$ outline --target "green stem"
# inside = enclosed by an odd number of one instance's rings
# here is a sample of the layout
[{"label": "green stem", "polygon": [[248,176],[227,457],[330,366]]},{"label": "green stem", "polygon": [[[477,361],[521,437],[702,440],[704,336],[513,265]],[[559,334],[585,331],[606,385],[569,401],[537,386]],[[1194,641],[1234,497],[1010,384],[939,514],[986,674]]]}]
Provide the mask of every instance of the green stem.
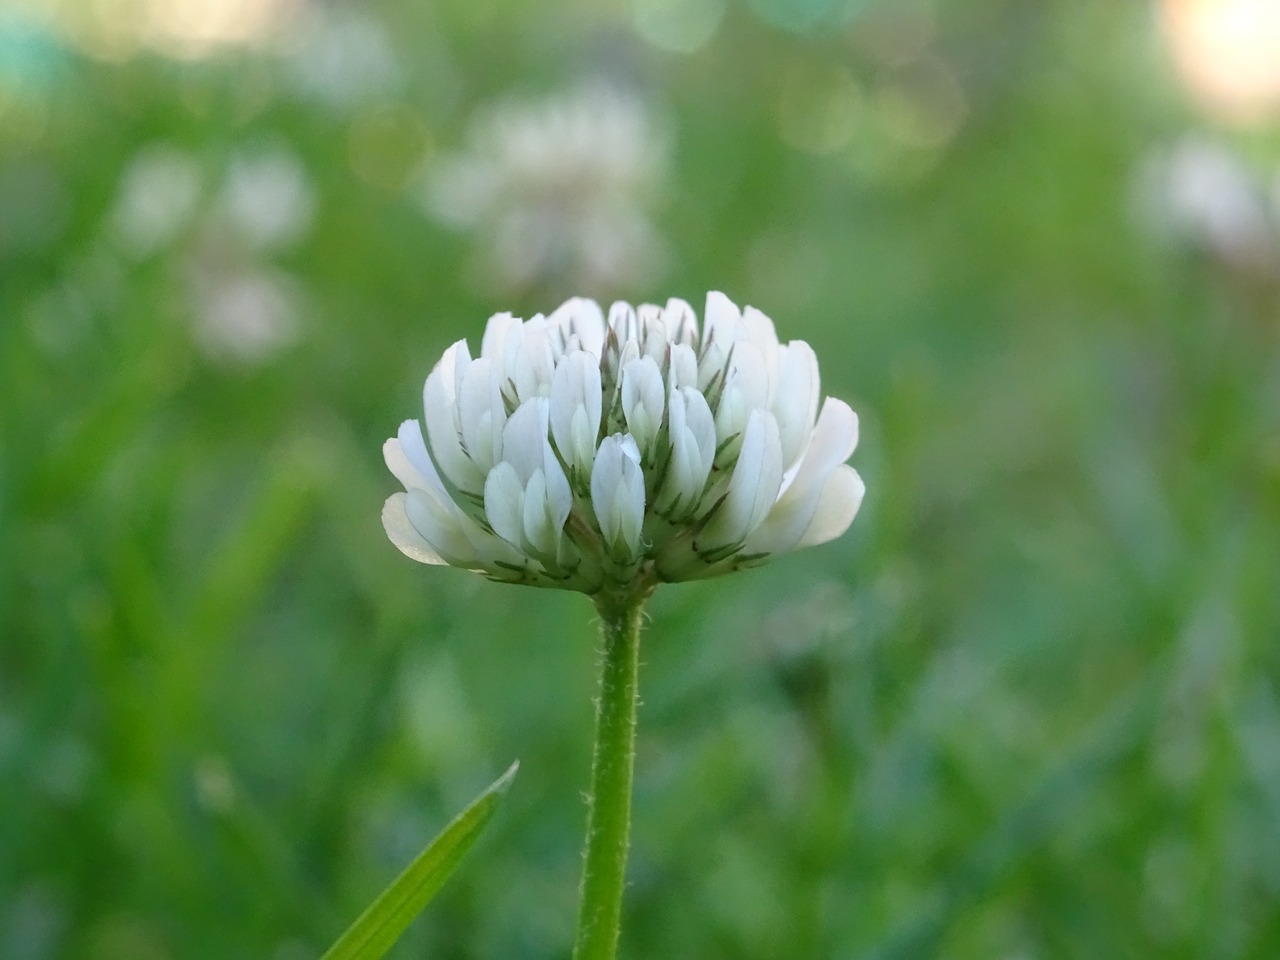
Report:
[{"label": "green stem", "polygon": [[640,630],[643,605],[650,591],[641,589],[627,596],[595,599],[602,623],[602,654],[592,770],[577,937],[573,960],[613,960],[616,954],[628,848],[638,690]]}]

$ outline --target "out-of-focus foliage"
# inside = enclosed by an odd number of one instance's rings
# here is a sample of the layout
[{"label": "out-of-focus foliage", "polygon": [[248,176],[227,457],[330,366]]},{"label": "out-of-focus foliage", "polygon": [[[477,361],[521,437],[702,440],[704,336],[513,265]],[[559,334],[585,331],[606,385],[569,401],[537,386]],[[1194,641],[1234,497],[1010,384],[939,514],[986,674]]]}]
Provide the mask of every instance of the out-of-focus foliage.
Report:
[{"label": "out-of-focus foliage", "polygon": [[[212,4],[239,16],[199,32],[201,3],[21,3],[0,14],[0,956],[17,959],[313,958],[447,820],[515,756],[523,774],[490,833],[394,955],[491,958],[563,957],[571,938],[590,736],[595,624],[582,597],[508,588],[407,562],[383,537],[377,512],[394,485],[379,446],[416,407],[430,362],[496,310],[547,310],[571,294],[647,299],[724,289],[816,347],[829,391],[861,412],[867,501],[849,536],[742,576],[658,591],[647,638],[633,856],[622,949],[627,957],[1270,958],[1280,953],[1280,194],[1275,126],[1222,129],[1184,104],[1151,7],[1107,2],[828,0]],[[492,236],[435,219],[432,178],[468,150],[476,123],[499,105],[562,96],[586,83],[607,83],[649,111],[657,176],[628,209],[663,249],[644,276],[614,269],[586,290],[579,264],[541,255],[515,286],[494,271]],[[514,178],[549,231],[581,223],[578,189]]]}]

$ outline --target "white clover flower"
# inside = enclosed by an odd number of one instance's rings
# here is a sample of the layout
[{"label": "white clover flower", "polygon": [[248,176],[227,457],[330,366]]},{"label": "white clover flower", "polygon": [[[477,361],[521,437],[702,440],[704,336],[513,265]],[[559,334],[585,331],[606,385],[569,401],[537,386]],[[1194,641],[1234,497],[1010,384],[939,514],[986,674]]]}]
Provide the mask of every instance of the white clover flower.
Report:
[{"label": "white clover flower", "polygon": [[383,448],[388,466],[406,489],[386,500],[382,520],[392,543],[414,560],[475,570],[494,580],[571,589],[594,595],[626,589],[629,584],[708,578],[762,562],[771,555],[832,540],[849,528],[864,495],[863,481],[846,462],[857,444],[857,416],[845,402],[829,397],[821,404],[816,356],[804,341],[779,342],[771,319],[751,306],[742,311],[721,293],[710,293],[701,333],[690,305],[673,298],[666,306],[615,304],[606,319],[594,301],[573,298],[551,314],[523,321],[503,313],[491,317],[475,359],[464,340],[451,345],[424,383],[424,420],[407,420]]}]

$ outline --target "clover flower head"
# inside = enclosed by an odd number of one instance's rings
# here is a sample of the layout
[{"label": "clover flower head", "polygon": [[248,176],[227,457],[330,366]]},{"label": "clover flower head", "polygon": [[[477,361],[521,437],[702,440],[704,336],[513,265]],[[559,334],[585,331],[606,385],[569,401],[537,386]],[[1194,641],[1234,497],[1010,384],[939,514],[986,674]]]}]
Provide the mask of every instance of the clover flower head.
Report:
[{"label": "clover flower head", "polygon": [[703,579],[762,562],[774,554],[829,541],[849,528],[865,492],[858,472],[845,463],[857,442],[857,416],[845,402],[829,397],[820,404],[817,357],[805,341],[779,342],[772,320],[751,306],[742,311],[721,293],[710,293],[701,325],[689,304],[673,298],[664,306],[614,303],[606,317],[594,301],[572,298],[552,313],[522,320],[504,312],[490,318],[477,357],[462,340],[449,347],[425,381],[423,420],[406,420],[384,447],[386,463],[405,488],[386,501],[382,522],[398,549],[417,561],[468,568],[495,580],[577,590],[591,595],[622,590],[631,584]]}]

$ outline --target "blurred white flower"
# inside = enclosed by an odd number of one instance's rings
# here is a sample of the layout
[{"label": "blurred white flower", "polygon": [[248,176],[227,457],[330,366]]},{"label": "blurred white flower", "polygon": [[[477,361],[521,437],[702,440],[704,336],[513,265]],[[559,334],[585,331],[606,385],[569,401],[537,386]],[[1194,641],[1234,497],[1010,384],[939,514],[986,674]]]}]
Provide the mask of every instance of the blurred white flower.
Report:
[{"label": "blurred white flower", "polygon": [[302,301],[300,281],[273,266],[270,255],[299,241],[310,227],[317,200],[306,170],[297,155],[281,145],[240,148],[228,159],[221,186],[214,190],[215,181],[192,155],[165,144],[142,149],[127,167],[106,226],[126,252],[139,259],[167,251],[163,265],[183,293],[196,345],[214,361],[259,364],[298,339]]},{"label": "blurred white flower", "polygon": [[286,247],[298,241],[312,223],[316,204],[315,195],[304,167],[295,154],[279,146],[237,153],[230,160],[221,199],[222,209],[232,225],[245,240],[260,249],[276,249]]},{"label": "blurred white flower", "polygon": [[1187,136],[1148,162],[1142,171],[1139,186],[1145,213],[1155,228],[1169,236],[1199,248],[1237,268],[1270,273],[1277,268],[1277,238],[1264,187],[1236,153],[1224,144],[1199,136]]},{"label": "blurred white flower", "polygon": [[109,221],[111,228],[128,253],[137,258],[145,258],[174,242],[191,221],[203,191],[203,176],[196,160],[176,147],[161,144],[144,148],[136,154],[123,174]]},{"label": "blurred white flower", "polygon": [[300,294],[295,280],[286,274],[265,269],[249,269],[243,271],[197,274],[190,285],[195,334],[198,345],[212,359],[242,363],[257,363],[278,352],[295,340],[298,332]]},{"label": "blurred white flower", "polygon": [[550,315],[521,320],[503,312],[490,318],[475,359],[464,340],[451,345],[424,383],[424,420],[407,420],[383,448],[387,464],[406,489],[386,500],[383,523],[394,545],[414,560],[475,570],[494,580],[599,593],[637,583],[708,578],[762,562],[773,554],[829,541],[849,528],[865,491],[859,475],[845,463],[857,444],[857,417],[844,401],[828,397],[821,405],[817,359],[805,341],[779,342],[771,319],[751,306],[742,311],[722,294],[710,293],[701,332],[693,309],[677,298],[663,306],[614,303],[606,319],[594,301],[572,298]]},{"label": "blurred white flower", "polygon": [[533,101],[510,98],[478,113],[471,124],[467,150],[439,159],[427,172],[424,197],[428,212],[450,225],[475,231],[478,246],[489,252],[486,265],[496,280],[514,289],[553,279],[575,285],[631,287],[653,279],[664,257],[664,243],[647,212],[662,184],[668,165],[669,137],[638,98],[604,85],[588,85],[566,94]]},{"label": "blurred white flower", "polygon": [[287,70],[295,88],[305,97],[334,109],[347,110],[397,92],[403,82],[404,70],[396,55],[386,27],[374,16],[353,8],[336,9],[319,5],[307,7],[296,21],[287,52]]}]

